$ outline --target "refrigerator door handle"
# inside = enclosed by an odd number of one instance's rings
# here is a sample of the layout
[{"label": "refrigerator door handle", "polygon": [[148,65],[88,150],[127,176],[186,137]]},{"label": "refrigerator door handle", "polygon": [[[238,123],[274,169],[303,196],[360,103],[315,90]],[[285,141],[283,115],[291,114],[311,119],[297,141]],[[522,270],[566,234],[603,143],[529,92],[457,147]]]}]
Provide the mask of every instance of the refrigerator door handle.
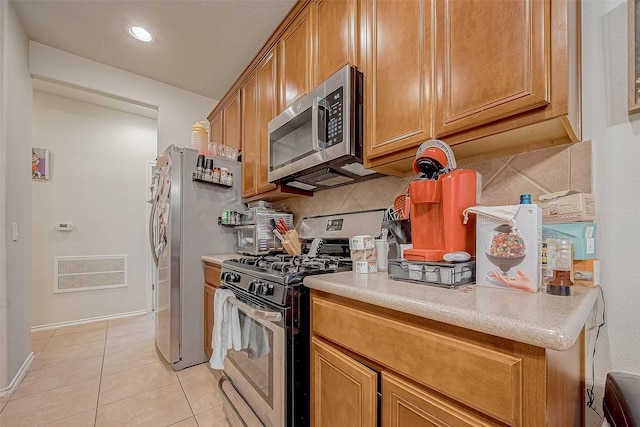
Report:
[{"label": "refrigerator door handle", "polygon": [[154,221],[157,205],[157,199],[152,201],[152,206],[149,221],[149,239],[152,257],[157,268],[159,261],[154,243]]}]

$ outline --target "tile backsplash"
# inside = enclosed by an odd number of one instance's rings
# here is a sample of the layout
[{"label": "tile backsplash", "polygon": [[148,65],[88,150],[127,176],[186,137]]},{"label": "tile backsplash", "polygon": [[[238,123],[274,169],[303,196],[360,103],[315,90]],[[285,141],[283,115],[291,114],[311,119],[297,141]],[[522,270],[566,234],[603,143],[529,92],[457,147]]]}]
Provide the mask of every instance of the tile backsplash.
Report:
[{"label": "tile backsplash", "polygon": [[[482,176],[482,192],[480,205],[500,205],[517,204],[521,193],[531,193],[533,203],[538,199],[538,195],[572,188],[590,193],[592,188],[591,159],[591,141],[572,144],[544,149],[482,162],[467,164],[459,164],[460,168],[477,170]],[[339,213],[391,207],[395,197],[406,192],[409,182],[416,178],[416,174],[412,172],[402,177],[384,177],[314,193],[313,197],[292,197],[279,202],[285,205],[293,212],[297,224],[302,217],[326,214]]]}]

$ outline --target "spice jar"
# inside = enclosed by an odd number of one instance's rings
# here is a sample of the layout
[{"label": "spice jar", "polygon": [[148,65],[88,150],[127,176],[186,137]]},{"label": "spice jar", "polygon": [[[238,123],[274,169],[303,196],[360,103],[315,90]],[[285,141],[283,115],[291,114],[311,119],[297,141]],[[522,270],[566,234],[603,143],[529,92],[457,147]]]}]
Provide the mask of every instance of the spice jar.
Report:
[{"label": "spice jar", "polygon": [[220,170],[220,177],[219,179],[220,183],[227,184],[228,182],[228,169],[223,167]]},{"label": "spice jar", "polygon": [[219,167],[215,166],[212,170],[212,177],[211,181],[215,183],[219,183],[220,181],[220,179],[221,171]]}]

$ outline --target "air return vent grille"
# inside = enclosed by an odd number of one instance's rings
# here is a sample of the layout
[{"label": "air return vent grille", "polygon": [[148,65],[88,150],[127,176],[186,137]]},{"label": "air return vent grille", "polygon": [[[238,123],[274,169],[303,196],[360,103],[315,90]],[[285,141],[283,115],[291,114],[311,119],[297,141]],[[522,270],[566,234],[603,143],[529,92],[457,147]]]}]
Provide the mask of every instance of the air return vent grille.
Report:
[{"label": "air return vent grille", "polygon": [[74,292],[121,287],[127,287],[127,255],[110,255],[108,256],[85,256],[63,257],[54,257],[54,293]]}]

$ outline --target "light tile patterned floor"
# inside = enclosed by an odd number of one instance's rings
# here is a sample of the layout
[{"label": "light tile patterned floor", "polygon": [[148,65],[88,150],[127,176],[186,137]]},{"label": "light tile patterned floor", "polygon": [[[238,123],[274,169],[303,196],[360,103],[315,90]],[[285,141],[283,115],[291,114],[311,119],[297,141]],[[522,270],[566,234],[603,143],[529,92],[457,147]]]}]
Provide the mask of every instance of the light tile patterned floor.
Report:
[{"label": "light tile patterned floor", "polygon": [[176,372],[164,361],[155,348],[153,319],[149,316],[137,316],[32,333],[32,350],[36,357],[31,369],[13,395],[0,398],[0,427],[37,426],[57,427],[160,426],[189,427],[228,427],[217,386],[217,372],[211,370],[206,363]]}]

